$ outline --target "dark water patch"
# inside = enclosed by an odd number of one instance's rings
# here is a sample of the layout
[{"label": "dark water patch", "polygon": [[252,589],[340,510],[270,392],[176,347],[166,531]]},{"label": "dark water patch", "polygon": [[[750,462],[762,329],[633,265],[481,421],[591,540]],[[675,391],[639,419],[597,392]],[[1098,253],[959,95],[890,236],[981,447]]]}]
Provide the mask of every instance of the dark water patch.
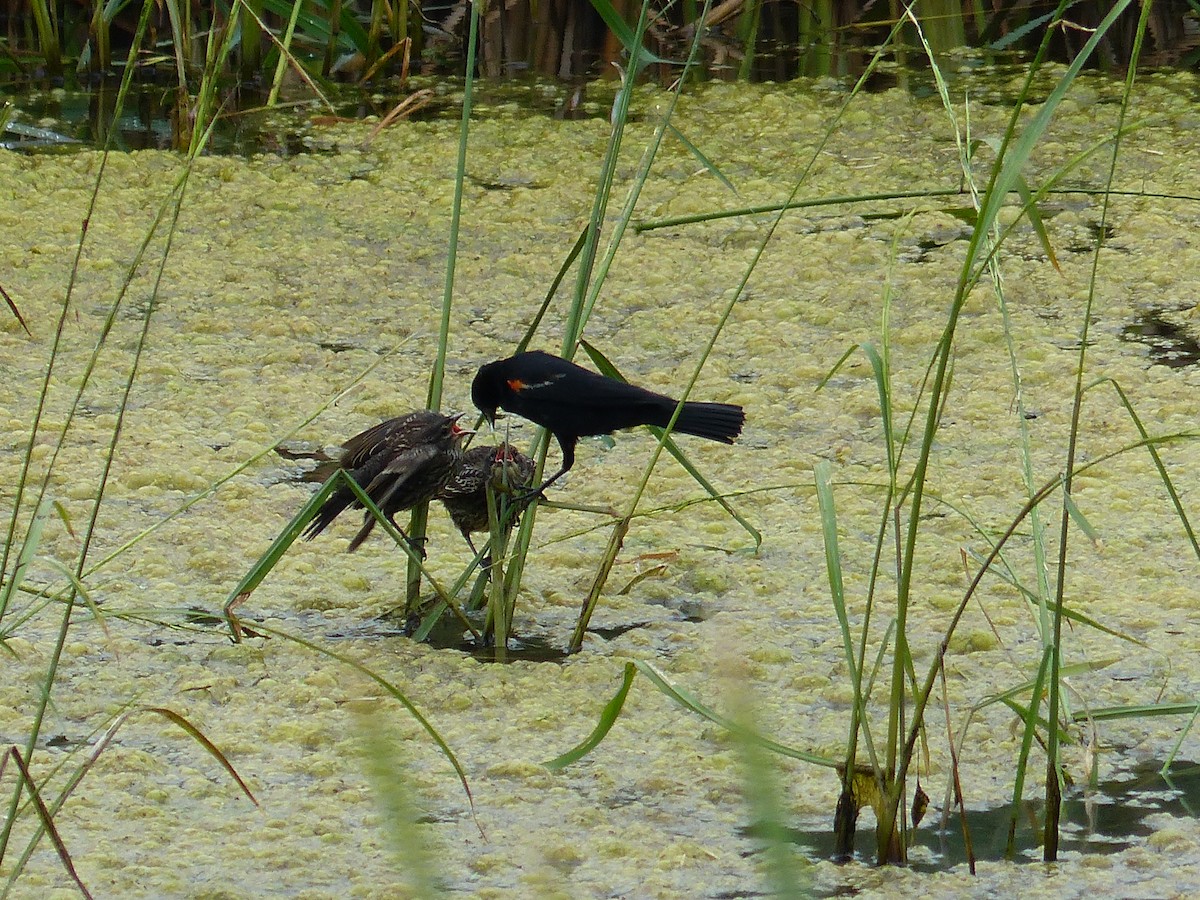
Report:
[{"label": "dark water patch", "polygon": [[[423,641],[435,649],[458,651],[482,662],[562,662],[570,654],[546,638],[534,635],[510,635],[507,650],[500,655],[490,640],[477,641],[471,637],[459,619],[450,613],[444,613]],[[420,615],[407,615],[403,607],[399,607],[353,629],[340,632],[333,636],[351,638],[380,637],[412,637],[421,625]],[[483,633],[486,626],[486,610],[465,610],[465,615],[477,632]]]},{"label": "dark water patch", "polygon": [[[222,630],[228,632],[230,627],[228,620],[222,615],[215,614],[208,610],[197,606],[191,606],[184,611],[183,620],[185,625],[206,629]],[[256,630],[252,625],[239,618],[238,622],[243,638],[260,638],[269,639],[270,635]],[[166,645],[183,646],[192,642],[188,640],[178,640],[168,641],[161,638],[154,638],[149,642],[151,646],[162,646]]]},{"label": "dark water patch", "polygon": [[627,633],[636,629],[643,628],[651,624],[649,621],[638,621],[607,627],[597,626],[587,629],[588,633],[596,635],[605,641],[611,641]]},{"label": "dark water patch", "polygon": [[1194,367],[1200,360],[1200,343],[1181,325],[1173,321],[1171,317],[1178,311],[1158,309],[1145,312],[1123,328],[1120,334],[1121,340],[1142,343],[1147,347],[1152,363],[1173,368]]},{"label": "dark water patch", "polygon": [[[387,90],[346,85],[324,85],[323,91],[327,104],[295,88],[273,107],[267,108],[267,91],[256,84],[230,85],[221,95],[222,106],[206,152],[216,155],[250,156],[261,153],[282,156],[338,152],[344,144],[323,126],[383,119],[408,98],[421,94],[422,103],[412,104],[403,121],[457,120],[460,114],[461,81],[413,77],[403,89]],[[178,86],[161,78],[133,84],[120,116],[114,120],[118,81],[110,79],[69,87],[28,84],[7,84],[12,106],[0,142],[7,149],[40,153],[101,149],[111,134],[116,150],[179,150],[187,145],[178,123],[189,121],[193,111],[180,108]],[[616,87],[609,83],[574,85],[532,78],[477,84],[473,115],[476,120],[534,118],[606,118],[611,110]],[[364,124],[363,139],[371,133]]]},{"label": "dark water patch", "polygon": [[364,349],[360,343],[347,341],[338,342],[336,341],[319,341],[318,346],[323,349],[336,354],[346,352]]},{"label": "dark water patch", "polygon": [[477,645],[473,642],[467,642],[461,649],[480,662],[513,662],[517,661],[536,662],[561,662],[566,660],[568,654],[562,647],[554,645],[541,637],[510,637],[509,645],[502,656],[496,652],[494,647]]},{"label": "dark water patch", "polygon": [[[449,615],[442,618],[424,642],[436,649],[451,650],[468,655],[482,662],[562,662],[570,655],[563,648],[540,636],[510,636],[507,650],[501,656],[490,642],[473,640],[459,620]],[[324,621],[319,625],[295,621],[295,633],[311,637],[319,632],[321,637],[331,640],[368,640],[410,638],[420,624],[420,616],[405,616],[403,606],[374,618],[327,630],[328,622]],[[228,633],[229,625],[224,617],[199,608],[192,608],[185,613],[186,624]],[[256,629],[254,616],[239,616],[238,623],[245,638],[272,637]],[[478,632],[483,630],[483,611],[466,614]]]},{"label": "dark water patch", "polygon": [[492,191],[513,191],[519,189],[535,189],[544,188],[545,184],[521,175],[515,175],[501,179],[485,179],[469,174],[465,175],[469,181],[483,190]]},{"label": "dark water patch", "polygon": [[1065,244],[1063,248],[1066,252],[1075,253],[1094,253],[1098,244],[1103,241],[1108,251],[1113,252],[1129,252],[1125,248],[1109,246],[1109,242],[1116,234],[1116,229],[1111,225],[1102,225],[1097,221],[1090,221],[1085,224],[1090,239],[1086,241],[1082,240],[1073,240]]},{"label": "dark water patch", "polygon": [[[1076,852],[1086,855],[1121,851],[1143,843],[1156,829],[1146,821],[1157,813],[1192,818],[1200,811],[1200,766],[1190,762],[1177,763],[1166,777],[1159,772],[1160,763],[1148,762],[1091,790],[1073,789],[1063,800],[1060,853]],[[943,829],[933,813],[916,832],[915,844],[920,850],[911,854],[910,867],[921,872],[938,872],[967,861],[960,815],[954,811]],[[1009,806],[983,810],[969,810],[965,815],[975,858],[980,861],[1004,861],[1012,816]],[[1041,861],[1044,804],[1031,801],[1021,804],[1016,819],[1014,846],[1016,861]],[[831,822],[816,828],[784,828],[788,840],[800,847],[813,858],[836,859]],[[876,853],[873,825],[860,823],[855,842],[854,860],[872,865]],[[760,836],[765,829],[752,825],[742,831],[750,837]]]},{"label": "dark water patch", "polygon": [[562,647],[545,638],[537,636],[510,636],[507,647],[502,654],[490,641],[478,641],[463,636],[460,625],[458,638],[446,640],[436,640],[436,630],[426,642],[437,649],[454,650],[465,654],[483,663],[544,662],[562,663],[571,655]]},{"label": "dark water patch", "polygon": [[[512,635],[502,658],[490,640],[477,641],[469,635],[458,618],[446,612],[432,628],[425,640],[431,647],[462,652],[482,662],[509,662],[516,661],[549,662],[562,662],[570,655],[563,646],[542,635]],[[384,614],[351,634],[347,632],[337,635],[342,637],[387,636],[412,637],[422,623],[419,616],[406,616],[402,607]],[[606,642],[614,640],[625,634],[652,624],[648,619],[604,627],[598,626],[587,628],[587,633],[595,636]],[[486,629],[486,610],[466,610],[465,615],[475,629],[481,633]]]}]

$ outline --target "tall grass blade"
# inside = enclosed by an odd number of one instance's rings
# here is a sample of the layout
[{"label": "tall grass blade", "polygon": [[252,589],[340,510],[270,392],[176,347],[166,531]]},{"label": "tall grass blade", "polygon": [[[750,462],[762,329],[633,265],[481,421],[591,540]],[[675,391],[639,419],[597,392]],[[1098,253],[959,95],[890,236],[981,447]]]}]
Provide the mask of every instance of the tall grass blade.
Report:
[{"label": "tall grass blade", "polygon": [[308,640],[296,634],[264,625],[256,625],[256,629],[266,634],[290,641],[313,652],[337,661],[360,673],[383,688],[394,699],[399,702],[430,737],[455,771],[474,815],[474,804],[465,769],[440,733],[399,688],[367,666],[348,656]]},{"label": "tall grass blade", "polygon": [[420,827],[421,813],[414,799],[416,778],[403,763],[402,744],[389,732],[388,724],[380,714],[361,714],[356,715],[364,768],[381,815],[397,870],[405,876],[405,896],[434,899],[441,896],[432,854],[426,846],[427,832]]},{"label": "tall grass blade", "polygon": [[605,706],[595,727],[588,738],[570,750],[542,764],[556,772],[580,760],[594,749],[609,732],[622,710],[632,683],[635,671],[641,673],[662,693],[687,710],[722,728],[739,740],[748,742],[776,754],[827,768],[838,768],[838,763],[826,757],[782,744],[763,735],[755,729],[716,712],[685,689],[673,684],[666,676],[650,663],[639,660],[625,663],[621,686]]},{"label": "tall grass blade", "polygon": [[[0,284],[0,294],[3,298],[10,311],[28,337],[34,337],[15,302],[6,290]],[[0,133],[3,133],[3,123],[0,121]]]},{"label": "tall grass blade", "polygon": [[[239,0],[238,8],[245,11],[249,17],[253,19],[261,30],[272,42],[276,47],[280,55],[280,63],[286,62],[312,92],[331,113],[335,112],[334,106],[308,72],[306,68],[290,53],[289,46],[279,39],[265,25],[254,9],[246,5]],[[277,66],[276,77],[272,83],[272,91],[281,86],[281,71]],[[268,105],[273,105],[274,101],[269,93]],[[288,9],[297,9],[294,5]]]},{"label": "tall grass blade", "polygon": [[[1031,701],[1023,721],[1021,744],[1014,773],[1013,798],[1019,798],[1023,795],[1025,782],[1027,777],[1029,757],[1036,734],[1037,714],[1044,697],[1047,679],[1051,677],[1050,665],[1054,650],[1052,646],[1047,645],[1043,649],[1031,691]],[[1006,857],[1011,858],[1015,855],[1015,836],[1019,813],[1018,803],[1014,802],[1011,806],[1009,822],[1008,840],[1006,846]],[[1002,703],[1009,698],[1002,698]],[[1051,820],[1048,814],[1047,823]]]},{"label": "tall grass blade", "polygon": [[1088,389],[1106,383],[1111,385],[1141,437],[1158,473],[1160,480],[1170,496],[1171,502],[1196,556],[1200,560],[1200,543],[1184,508],[1178,491],[1166,468],[1164,463],[1142,421],[1125,391],[1113,378],[1102,378],[1089,385]]},{"label": "tall grass blade", "polygon": [[[647,426],[673,457],[735,521],[745,529],[754,540],[753,552],[757,552],[762,542],[762,533],[740,514],[717,488],[710,483],[707,479],[686,456],[670,436],[665,429],[655,426]],[[600,372],[609,377],[624,382],[628,381],[615,365],[597,348],[586,340],[581,339],[580,344]]]},{"label": "tall grass blade", "polygon": [[653,664],[642,660],[635,660],[632,664],[659,690],[687,710],[741,738],[752,740],[758,745],[779,755],[827,768],[837,768],[840,763],[830,758],[779,743],[716,712],[685,689],[676,685]]},{"label": "tall grass blade", "polygon": [[[1027,494],[1033,495],[1035,487],[1030,429],[1025,413],[1020,365],[1010,322],[1009,311],[996,254],[1007,233],[999,232],[993,222],[984,236],[984,245],[988,250],[984,264],[990,276],[1001,315],[1021,441],[1019,445],[1022,476]],[[1050,610],[1053,605],[1049,584],[1045,532],[1036,504],[1029,512],[1038,591],[1028,593],[1037,610],[1039,631],[1045,644],[1050,632]],[[970,191],[975,208],[974,229],[981,226],[979,212],[982,204],[973,174],[972,155],[976,144],[970,138],[968,106],[968,124],[965,137],[956,117],[946,84],[936,63],[932,67],[942,102],[954,131],[963,178]],[[1034,693],[1034,702],[1028,713],[1019,713],[1026,725],[1015,771],[1009,850],[1011,854],[1019,801],[1022,795],[1038,705],[1042,697],[1040,690]],[[1023,177],[1018,177],[1018,189],[1029,217],[1049,257],[1053,260],[1053,249],[1037,212],[1036,201]],[[987,140],[999,159],[1002,153],[1002,144]],[[933,60],[933,50],[926,44],[926,55]],[[1039,680],[1045,676],[1044,667],[1039,666]],[[924,35],[918,26],[918,35],[924,43]]]},{"label": "tall grass blade", "polygon": [[742,58],[738,71],[739,80],[747,81],[751,79],[754,69],[756,45],[759,37],[763,4],[762,0],[746,0],[741,13],[738,18],[737,29],[737,35],[742,44]]},{"label": "tall grass blade", "polygon": [[[301,0],[295,0],[285,29],[283,38],[278,42],[279,56],[266,103],[268,107],[274,106],[277,102],[283,79],[287,67],[290,61],[294,62],[291,57],[291,47],[301,7]],[[255,18],[254,10],[247,6],[248,10],[251,14],[251,20]],[[261,29],[261,20],[256,19],[254,24]],[[238,0],[243,4],[245,0]]]},{"label": "tall grass blade", "polygon": [[1099,534],[1091,524],[1078,506],[1070,493],[1064,493],[1064,503],[1067,514],[1094,545],[1099,545],[1101,541]]},{"label": "tall grass blade", "polygon": [[50,814],[31,775],[25,760],[17,747],[10,745],[6,755],[13,759],[19,773],[18,794],[23,784],[32,799],[43,830],[49,835],[61,862],[83,896],[89,900],[92,896],[83,882],[74,866],[71,857],[54,824]]},{"label": "tall grass blade", "polygon": [[[857,739],[861,729],[865,737],[868,733],[865,729],[866,710],[862,682],[864,657],[855,651],[846,601],[837,531],[837,524],[832,485],[832,465],[826,460],[822,460],[813,468],[825,551],[827,576],[831,599],[842,636],[845,659],[853,690],[852,714],[846,747],[847,755],[841,768],[843,786],[835,823],[835,836],[840,854],[852,852],[853,827],[858,807],[854,804]],[[875,758],[873,746],[868,738],[867,745],[871,754],[878,792],[883,793],[884,774]],[[864,621],[863,632],[868,627]]]},{"label": "tall grass blade", "polygon": [[736,196],[738,191],[731,181],[721,172],[720,168],[674,125],[668,122],[668,130],[701,164],[708,172]]},{"label": "tall grass blade", "polygon": [[[0,561],[0,574],[7,572],[16,533],[42,418],[46,408],[68,318],[90,220],[97,204],[108,154],[106,144],[82,225],[58,321],[18,477],[8,531]],[[60,660],[65,646],[75,599],[72,593],[65,603],[26,740],[24,758],[31,759],[38,740]],[[78,387],[74,401],[47,462],[35,509],[40,509],[48,491],[54,466],[82,397],[101,347],[115,316],[120,297],[110,309],[108,318]],[[18,784],[11,797],[0,831],[0,859],[4,859],[15,821],[21,791]],[[86,562],[87,553],[103,490],[101,485],[94,502],[91,521],[78,556],[76,574],[80,574]],[[141,46],[152,6],[151,0],[145,0],[132,46]],[[132,80],[133,67],[127,67],[117,98],[114,119],[118,116]],[[114,430],[109,452],[109,462],[120,425]],[[125,281],[126,287],[132,279],[131,273]]]},{"label": "tall grass blade", "polygon": [[32,518],[11,573],[7,574],[0,588],[0,620],[2,622],[8,610],[14,593],[18,587],[24,583],[26,572],[36,553],[51,507],[50,498],[42,497]]},{"label": "tall grass blade", "polygon": [[939,197],[960,197],[967,193],[963,188],[938,188],[915,191],[890,191],[861,194],[826,196],[800,200],[793,196],[784,201],[755,205],[640,221],[633,226],[637,234],[664,228],[673,228],[683,225],[715,221],[728,218],[762,215],[800,209],[820,208],[830,206],[853,205],[875,201],[910,199],[927,199]]},{"label": "tall grass blade", "polygon": [[487,505],[489,528],[489,540],[491,564],[489,575],[492,586],[489,603],[489,615],[494,628],[496,661],[505,661],[514,610],[514,598],[504,590],[504,557],[507,547],[507,528],[500,520],[496,493],[489,481],[485,486],[485,497]]},{"label": "tall grass blade", "polygon": [[243,80],[249,81],[257,78],[262,64],[263,56],[263,29],[260,23],[262,18],[264,6],[263,0],[238,0],[250,15],[242,21],[239,46],[240,54],[240,68]]},{"label": "tall grass blade", "polygon": [[[256,807],[260,804],[223,752],[187,719],[172,710],[161,707],[140,707],[123,711],[96,741],[86,758],[69,777],[64,787],[49,809],[50,817],[55,816],[91,770],[125,724],[137,715],[148,712],[162,717],[173,723],[190,736],[221,765]],[[7,896],[39,843],[43,833],[50,833],[43,828],[34,833],[20,858],[14,866],[2,897]]]},{"label": "tall grass blade", "polygon": [[631,62],[631,70],[635,77],[642,67],[648,64],[658,64],[671,65],[671,61],[659,57],[645,47],[643,42],[644,29],[639,27],[636,31],[630,28],[623,17],[608,0],[590,0],[592,6],[612,33],[622,44]]},{"label": "tall grass blade", "polygon": [[[192,61],[192,41],[188,26],[189,18],[189,10],[180,8],[179,0],[165,0],[165,6],[170,24],[172,37],[171,48],[175,58],[177,87],[181,101],[185,101],[188,93],[187,87]],[[214,27],[210,33],[210,41],[217,30],[214,23]]]},{"label": "tall grass blade", "polygon": [[110,25],[118,0],[110,0],[106,3],[95,2],[93,14],[89,27],[89,39],[79,56],[76,68],[77,74],[89,70],[101,72],[107,72],[112,66]]},{"label": "tall grass blade", "polygon": [[151,713],[166,719],[185,732],[224,768],[227,773],[237,784],[248,799],[256,806],[260,805],[252,792],[223,752],[193,724],[185,717],[168,708],[162,707],[142,707],[124,714],[117,726],[110,730],[109,740],[114,736],[116,728],[133,715],[143,713]]},{"label": "tall grass blade", "polygon": [[555,758],[542,764],[553,771],[559,771],[576,762],[595,749],[608,733],[622,710],[637,671],[635,664],[631,662],[626,662],[623,669],[622,683],[612,698],[607,702],[595,727],[589,736],[577,746]]},{"label": "tall grass blade", "polygon": [[[46,368],[41,381],[37,402],[29,429],[29,437],[24,449],[7,531],[0,555],[0,573],[8,572],[11,551],[16,545],[16,538],[25,492],[28,486],[34,448],[38,438],[63,340],[90,220],[98,202],[100,187],[107,161],[107,151],[113,139],[113,132],[110,131],[95,183],[81,227],[80,238],[77,245]],[[39,508],[46,492],[49,475],[53,469],[62,440],[73,416],[73,409],[63,426],[50,459],[46,466],[46,478],[34,506]],[[133,77],[133,67],[128,67],[118,92],[114,107],[114,120],[120,116]],[[151,0],[145,0],[134,38],[134,46],[139,46],[145,34],[150,12],[153,7]],[[1,858],[9,827],[8,823],[0,834],[0,856]],[[109,322],[115,313],[110,312]]]},{"label": "tall grass blade", "polygon": [[414,542],[394,528],[387,517],[348,471],[338,468],[326,481],[293,518],[227,597],[223,610],[235,643],[241,641],[242,629],[234,610],[248,599],[253,590],[265,579],[329,496],[341,485],[348,487],[362,507],[408,556],[410,565],[415,565],[419,573],[428,580],[442,602],[453,610],[475,638],[480,637],[459,606],[425,567],[419,552],[414,547]]},{"label": "tall grass blade", "polygon": [[[483,0],[472,0],[470,7],[469,33],[456,161],[454,189],[446,257],[446,269],[439,327],[437,353],[432,365],[426,405],[430,409],[440,409],[443,390],[444,372],[453,303],[454,286],[469,135],[472,110],[478,33]],[[406,608],[411,611],[416,609],[420,595],[421,567],[414,558],[410,558],[406,580]],[[408,532],[417,542],[425,536],[428,517],[428,503],[421,503],[412,510]]]},{"label": "tall grass blade", "polygon": [[[234,642],[240,642],[243,630],[234,610],[248,599],[251,593],[261,584],[282,558],[287,549],[295,542],[323,504],[342,485],[353,481],[353,477],[341,469],[337,469],[320,487],[297,513],[250,569],[231,591],[223,605],[223,613],[230,627]],[[377,517],[382,524],[383,517]]]},{"label": "tall grass blade", "polygon": [[1023,202],[1023,210],[1049,261],[1055,269],[1061,272],[1061,267],[1059,263],[1037,204],[1037,200],[1023,176],[1017,179],[1017,190]]},{"label": "tall grass blade", "polygon": [[[1100,220],[1086,302],[1083,310],[1071,421],[1065,458],[1067,474],[1063,486],[1063,509],[1060,522],[1056,598],[1061,608],[1065,593],[1067,555],[1073,474],[1084,394],[1089,331],[1092,320],[1098,274],[1105,233],[1109,217],[1110,198],[1106,196],[1102,199]],[[1063,775],[1058,751],[1059,741],[1057,728],[1050,727],[1047,736],[1046,803],[1047,816],[1043,833],[1043,859],[1048,862],[1057,861],[1059,840]],[[1120,131],[1129,109],[1136,72],[1136,65],[1150,12],[1150,4],[1143,4],[1124,92],[1118,115],[1118,136],[1114,139],[1106,183],[1110,186],[1116,181],[1116,167],[1121,144]],[[1057,724],[1061,709],[1059,670],[1062,650],[1062,616],[1055,615],[1049,678],[1049,694],[1047,702],[1047,719]],[[1094,45],[1116,18],[1116,13],[1126,5],[1118,3],[1094,34],[1079,59],[1085,59]]]},{"label": "tall grass blade", "polygon": [[1078,713],[1073,717],[1075,721],[1139,719],[1146,717],[1159,717],[1185,715],[1194,716],[1200,709],[1200,703],[1166,703],[1164,704],[1143,704],[1100,708]]},{"label": "tall grass blade", "polygon": [[[784,795],[777,782],[778,776],[774,769],[774,762],[763,746],[749,736],[756,733],[752,716],[753,700],[746,696],[738,696],[735,702],[738,729],[733,734],[740,752],[749,817],[757,835],[765,844],[763,865],[772,896],[780,898],[805,898],[812,895],[801,886],[800,867],[789,835],[780,798]],[[747,694],[743,685],[738,693]]]},{"label": "tall grass blade", "polygon": [[[626,44],[629,54],[629,73],[622,72],[622,83],[613,106],[611,129],[579,257],[579,263],[571,305],[563,323],[562,357],[572,359],[592,308],[603,284],[607,263],[598,275],[594,273],[600,233],[608,205],[631,98],[632,74],[638,72],[644,63],[642,42],[649,18],[650,0],[643,0],[632,41]],[[655,152],[660,143],[684,79],[680,79],[664,117],[644,154],[624,211],[610,240],[609,261],[615,252]],[[531,542],[538,504],[532,504],[522,517],[516,540],[516,549],[505,583],[505,589],[511,597],[516,595]],[[613,564],[628,522],[617,524],[606,552],[615,556],[604,560],[593,584],[597,596]],[[581,646],[587,619],[596,599],[589,594],[569,646],[569,652],[576,652]],[[535,443],[535,478],[542,478],[548,442],[545,428],[539,428]],[[688,62],[694,57],[699,37],[698,32]]]},{"label": "tall grass blade", "polygon": [[39,50],[45,62],[48,73],[52,76],[60,75],[63,69],[61,45],[58,32],[58,24],[55,3],[44,0],[30,0],[29,6],[34,18],[37,33]]},{"label": "tall grass blade", "polygon": [[211,129],[215,122],[217,105],[216,100],[219,80],[235,43],[242,6],[240,2],[233,6],[228,20],[221,29],[214,28],[209,31],[204,71],[197,93],[191,117],[199,126],[192,131],[188,139],[188,154],[191,159],[197,157],[211,136]]},{"label": "tall grass blade", "polygon": [[[551,283],[540,306],[515,349],[513,353],[521,353],[527,349],[541,324],[558,289],[568,273],[572,264],[578,259],[586,243],[589,230],[586,225],[581,231],[572,248],[568,253]],[[482,415],[478,421],[482,422]]]},{"label": "tall grass blade", "polygon": [[[897,593],[899,614],[904,617],[911,591],[918,531],[930,456],[947,388],[952,350],[960,313],[971,289],[985,271],[986,261],[981,262],[981,251],[999,213],[1003,198],[1015,186],[1021,171],[1086,59],[1127,3],[1120,0],[1085,44],[1085,49],[1067,69],[1038,110],[1015,138],[1024,104],[1016,103],[1002,144],[1000,155],[981,203],[979,217],[964,258],[959,284],[938,347],[931,389],[931,397],[920,449],[913,476],[908,518],[909,526],[901,553],[900,579]],[[925,696],[918,696],[904,753],[900,756],[882,825],[886,831],[894,825],[925,706],[935,678],[929,677],[924,684]],[[903,670],[898,664],[893,673],[893,696],[903,688]],[[898,708],[889,727],[889,747],[893,745],[897,731]],[[903,640],[905,622],[901,619],[897,632],[898,648]],[[1036,62],[1030,69],[1025,94],[1037,69]],[[1052,702],[1057,699],[1057,684],[1051,679]],[[934,664],[933,675],[941,662],[940,654]],[[910,10],[907,15],[919,26]]]}]

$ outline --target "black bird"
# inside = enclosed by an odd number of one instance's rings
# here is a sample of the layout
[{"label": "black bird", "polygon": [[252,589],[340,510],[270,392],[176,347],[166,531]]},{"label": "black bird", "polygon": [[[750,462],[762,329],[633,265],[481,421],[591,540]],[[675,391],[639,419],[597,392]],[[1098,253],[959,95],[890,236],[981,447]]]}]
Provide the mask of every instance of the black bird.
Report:
[{"label": "black bird", "polygon": [[[339,467],[348,471],[398,531],[405,534],[393,517],[398,513],[433,499],[462,461],[462,440],[472,432],[458,426],[460,415],[448,416],[429,410],[419,410],[381,423],[351,438],[343,446]],[[310,540],[322,531],[345,509],[363,507],[348,486],[342,485],[326,500],[304,532],[305,539]],[[349,545],[348,552],[354,552],[369,535],[376,519],[368,513],[361,529]]]},{"label": "black bird", "polygon": [[460,465],[436,495],[474,552],[476,550],[469,534],[489,530],[486,490],[489,481],[497,494],[511,494],[528,487],[533,477],[535,466],[534,461],[507,442],[496,446],[473,447],[464,454]]},{"label": "black bird", "polygon": [[[666,427],[678,403],[670,397],[590,371],[562,358],[540,351],[531,351],[482,365],[472,383],[472,400],[492,425],[499,407],[547,428],[556,438],[563,453],[562,467],[533,493],[540,493],[574,466],[574,452],[578,437],[607,434],[615,430],[645,424]],[[689,401],[684,404],[673,430],[730,444],[740,434],[746,417],[741,405]]]}]

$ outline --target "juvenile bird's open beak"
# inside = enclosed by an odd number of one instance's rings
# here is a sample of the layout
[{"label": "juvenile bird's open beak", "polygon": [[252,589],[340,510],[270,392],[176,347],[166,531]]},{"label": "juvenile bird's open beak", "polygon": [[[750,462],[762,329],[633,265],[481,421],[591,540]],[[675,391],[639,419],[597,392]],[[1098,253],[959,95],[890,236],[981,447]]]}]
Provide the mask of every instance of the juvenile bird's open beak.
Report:
[{"label": "juvenile bird's open beak", "polygon": [[458,435],[466,436],[476,434],[474,430],[462,428],[458,423],[459,419],[466,413],[459,413],[451,417],[452,425],[452,433],[457,436]]}]

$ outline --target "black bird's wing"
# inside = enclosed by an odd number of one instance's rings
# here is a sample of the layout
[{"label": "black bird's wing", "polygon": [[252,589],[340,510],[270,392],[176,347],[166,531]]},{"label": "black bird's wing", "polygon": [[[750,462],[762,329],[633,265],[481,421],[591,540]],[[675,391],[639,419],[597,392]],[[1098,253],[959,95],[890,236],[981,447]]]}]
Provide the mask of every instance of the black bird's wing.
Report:
[{"label": "black bird's wing", "polygon": [[512,399],[505,402],[505,408],[549,429],[553,432],[577,436],[606,434],[619,429],[647,423],[664,424],[676,402],[666,396],[571,365],[571,371],[556,372],[537,379],[508,381]]}]

